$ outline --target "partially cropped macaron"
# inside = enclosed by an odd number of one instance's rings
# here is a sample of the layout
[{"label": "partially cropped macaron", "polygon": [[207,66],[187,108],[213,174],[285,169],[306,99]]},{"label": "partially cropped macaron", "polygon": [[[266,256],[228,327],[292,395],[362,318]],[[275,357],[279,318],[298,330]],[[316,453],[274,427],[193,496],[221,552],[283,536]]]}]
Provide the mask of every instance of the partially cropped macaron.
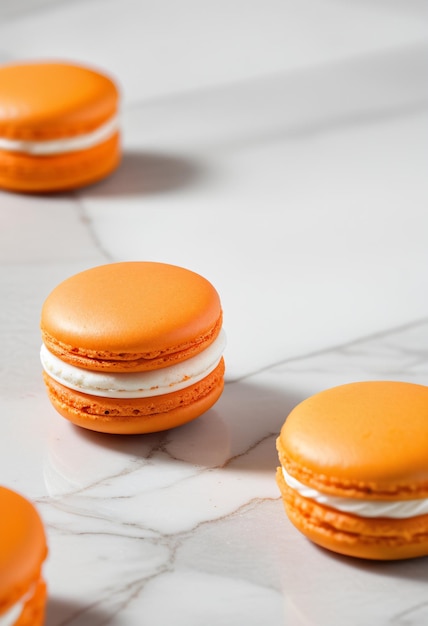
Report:
[{"label": "partially cropped macaron", "polygon": [[284,423],[277,441],[277,447],[281,466],[277,472],[277,480],[289,519],[310,540],[332,551],[356,557],[385,560],[402,559],[428,555],[428,387],[404,382],[370,381],[349,384],[326,390],[307,399],[294,408]]},{"label": "partially cropped macaron", "polygon": [[46,598],[46,586],[42,576],[42,566],[47,554],[47,546],[43,523],[33,504],[19,494],[0,485],[0,626],[42,626],[44,621]]},{"label": "partially cropped macaron", "polygon": [[32,62],[0,65],[0,187],[13,191],[33,193],[54,192],[78,188],[96,182],[108,175],[118,166],[120,158],[120,143],[118,118],[119,96],[117,85],[113,79],[97,70],[80,65],[62,62]]},{"label": "partially cropped macaron", "polygon": [[41,358],[48,395],[53,405],[60,414],[78,426],[101,432],[131,434],[165,430],[193,420],[209,409],[220,398],[224,385],[224,360],[225,336],[222,327],[222,310],[219,296],[213,285],[199,274],[174,265],[151,262],[121,262],[95,267],[68,278],[53,290],[44,303],[41,317],[42,345]]}]

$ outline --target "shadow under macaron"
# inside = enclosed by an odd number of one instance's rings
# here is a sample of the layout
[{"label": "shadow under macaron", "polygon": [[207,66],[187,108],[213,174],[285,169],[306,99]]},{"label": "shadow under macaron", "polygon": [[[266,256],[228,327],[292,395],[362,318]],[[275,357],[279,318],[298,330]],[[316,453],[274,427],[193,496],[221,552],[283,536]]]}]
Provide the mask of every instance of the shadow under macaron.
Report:
[{"label": "shadow under macaron", "polygon": [[345,567],[351,567],[360,571],[365,574],[382,577],[386,577],[416,581],[423,583],[428,583],[428,556],[398,560],[379,560],[365,559],[339,554],[310,542],[314,549],[324,556],[336,562]]},{"label": "shadow under macaron", "polygon": [[48,599],[46,614],[45,626],[56,626],[59,624],[66,624],[70,626],[92,626],[95,624],[107,623],[111,626],[119,626],[120,622],[120,618],[110,614],[95,603],[92,605],[83,605],[78,602],[53,596]]},{"label": "shadow under macaron", "polygon": [[160,194],[189,186],[194,184],[207,174],[201,164],[186,157],[169,154],[150,152],[142,152],[134,150],[124,150],[119,167],[109,176],[95,184],[83,189],[78,192],[90,197],[106,197]]},{"label": "shadow under macaron", "polygon": [[[148,434],[118,435],[96,432],[76,426],[58,416],[52,426],[55,431],[50,438],[48,466],[50,476],[54,467],[56,475],[60,464],[60,474],[64,479],[64,472],[72,478],[73,488],[69,485],[64,492],[77,490],[108,473],[111,456],[155,461],[157,457],[172,463],[176,462],[185,463],[203,468],[272,473],[273,481],[278,460],[275,442],[282,425],[290,411],[301,399],[289,391],[244,381],[226,383],[223,393],[215,405],[201,416],[186,424],[172,429]],[[91,461],[81,470],[82,454]]]},{"label": "shadow under macaron", "polygon": [[179,427],[160,433],[128,437],[116,436],[112,439],[107,435],[98,437],[98,433],[89,434],[79,433],[84,437],[90,437],[100,445],[114,448],[122,453],[140,456],[152,456],[158,452],[166,453],[173,461],[179,461],[202,467],[226,469],[230,470],[271,472],[273,477],[278,463],[278,456],[275,443],[281,427],[292,408],[302,399],[287,391],[245,381],[226,383],[221,397],[211,409],[196,419]]}]

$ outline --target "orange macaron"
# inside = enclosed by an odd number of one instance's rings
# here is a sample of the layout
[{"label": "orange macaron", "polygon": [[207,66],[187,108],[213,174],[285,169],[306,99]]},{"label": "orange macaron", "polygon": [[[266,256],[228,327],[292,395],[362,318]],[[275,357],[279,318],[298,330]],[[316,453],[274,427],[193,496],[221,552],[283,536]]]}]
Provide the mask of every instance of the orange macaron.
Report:
[{"label": "orange macaron", "polygon": [[68,278],[51,292],[44,303],[41,318],[42,344],[41,357],[49,399],[60,414],[75,424],[96,431],[128,434],[160,431],[186,423],[208,410],[221,395],[224,384],[224,359],[225,336],[222,327],[222,310],[219,295],[211,283],[199,274],[174,265],[152,262],[122,262],[95,267]]},{"label": "orange macaron", "polygon": [[372,381],[344,385],[321,392],[305,400],[292,410],[281,430],[276,442],[281,466],[277,471],[277,480],[289,520],[308,538],[327,549],[350,556],[380,560],[402,559],[428,555],[428,387],[404,382]]},{"label": "orange macaron", "polygon": [[80,65],[61,62],[32,62],[0,65],[0,187],[17,192],[54,192],[78,188],[96,182],[111,173],[118,165],[120,158],[120,145],[118,121],[119,93],[115,82],[103,73]]},{"label": "orange macaron", "polygon": [[34,506],[24,497],[0,485],[0,623],[9,626],[43,626],[46,600],[46,586],[41,573],[43,562],[47,555],[47,547],[45,534],[42,522]]}]

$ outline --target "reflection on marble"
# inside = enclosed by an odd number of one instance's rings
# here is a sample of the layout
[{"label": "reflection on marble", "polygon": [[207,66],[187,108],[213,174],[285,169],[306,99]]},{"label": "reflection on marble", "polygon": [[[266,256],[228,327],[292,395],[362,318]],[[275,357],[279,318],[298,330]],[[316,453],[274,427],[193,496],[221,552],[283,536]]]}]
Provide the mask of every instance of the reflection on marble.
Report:
[{"label": "reflection on marble", "polygon": [[[46,524],[50,549],[46,570],[49,598],[46,626],[162,626],[169,621],[177,626],[293,625],[336,626],[427,624],[427,559],[393,563],[370,563],[333,555],[312,545],[293,528],[285,516],[274,477],[277,459],[274,441],[287,414],[299,401],[324,388],[356,380],[391,379],[428,384],[428,311],[425,286],[428,261],[426,197],[427,130],[426,31],[423,0],[336,3],[328,0],[199,3],[195,0],[148,2],[123,1],[9,0],[0,6],[0,61],[42,57],[65,57],[101,66],[119,77],[123,95],[124,158],[120,169],[108,179],[88,189],[53,196],[0,195],[0,331],[3,349],[0,359],[0,481],[35,501]],[[201,418],[175,430],[152,435],[121,437],[81,431],[58,416],[48,402],[41,378],[39,316],[43,299],[58,282],[81,270],[104,262],[135,259],[159,260],[189,267],[211,279],[221,294],[228,338],[226,387],[220,401]]]}]

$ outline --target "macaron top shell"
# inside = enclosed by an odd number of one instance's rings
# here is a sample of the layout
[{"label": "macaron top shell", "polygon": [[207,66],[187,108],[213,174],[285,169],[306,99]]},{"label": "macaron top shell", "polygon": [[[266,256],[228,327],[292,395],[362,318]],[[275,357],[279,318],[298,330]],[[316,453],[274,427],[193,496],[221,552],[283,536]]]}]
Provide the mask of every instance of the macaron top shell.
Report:
[{"label": "macaron top shell", "polygon": [[95,267],[71,277],[56,287],[47,298],[42,309],[41,326],[44,343],[52,353],[70,364],[97,371],[141,371],[163,367],[179,362],[199,353],[214,341],[221,329],[222,313],[219,296],[210,282],[201,276],[186,269],[171,265],[151,262],[124,262]]},{"label": "macaron top shell", "polygon": [[118,91],[114,82],[105,75],[91,69],[78,65],[66,63],[46,62],[42,63],[12,64],[0,66],[0,137],[10,139],[35,140],[50,140],[73,136],[90,132],[105,122],[117,112],[118,104]]},{"label": "macaron top shell", "polygon": [[45,535],[41,520],[34,506],[22,496],[4,487],[0,487],[0,616],[22,596],[39,577],[42,563],[46,556],[47,550]]},{"label": "macaron top shell", "polygon": [[289,415],[281,431],[278,443],[281,462],[290,474],[305,484],[324,492],[347,497],[384,499],[428,497],[428,387],[408,383],[385,381],[372,381],[344,385],[321,392],[300,403]]}]

